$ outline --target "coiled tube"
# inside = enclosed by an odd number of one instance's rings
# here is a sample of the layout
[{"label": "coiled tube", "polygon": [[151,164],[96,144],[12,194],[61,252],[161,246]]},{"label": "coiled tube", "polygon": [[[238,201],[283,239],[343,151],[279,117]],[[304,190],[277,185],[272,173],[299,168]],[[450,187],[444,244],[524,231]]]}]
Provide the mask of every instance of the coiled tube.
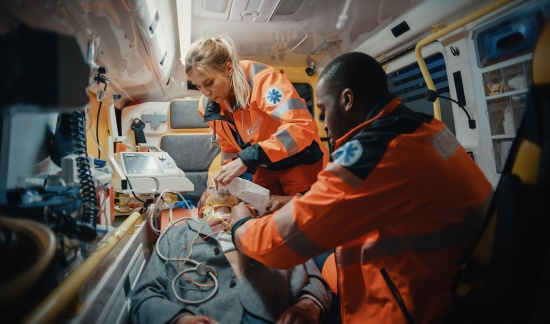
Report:
[{"label": "coiled tube", "polygon": [[97,235],[96,228],[96,222],[97,200],[93,178],[91,174],[90,166],[87,153],[86,142],[85,119],[84,112],[78,111],[70,113],[70,121],[71,135],[73,139],[75,154],[78,155],[76,160],[81,189],[81,193],[83,200],[82,215],[81,219],[77,223],[77,234],[79,239],[85,242],[90,242],[96,239]]}]

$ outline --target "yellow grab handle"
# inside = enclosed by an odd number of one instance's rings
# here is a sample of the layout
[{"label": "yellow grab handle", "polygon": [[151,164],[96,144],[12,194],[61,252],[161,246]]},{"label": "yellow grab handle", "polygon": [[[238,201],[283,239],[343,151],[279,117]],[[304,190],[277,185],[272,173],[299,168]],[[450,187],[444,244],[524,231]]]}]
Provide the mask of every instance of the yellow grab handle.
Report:
[{"label": "yellow grab handle", "polygon": [[[436,31],[425,38],[418,42],[415,48],[415,53],[417,61],[427,86],[431,90],[436,90],[435,86],[427,68],[427,66],[422,55],[421,50],[423,47],[435,41],[439,38],[448,34],[461,27],[513,1],[514,0],[498,0],[465,17],[458,20],[444,28]],[[439,98],[436,98],[433,104],[434,108],[434,117],[441,121],[441,112]]]}]

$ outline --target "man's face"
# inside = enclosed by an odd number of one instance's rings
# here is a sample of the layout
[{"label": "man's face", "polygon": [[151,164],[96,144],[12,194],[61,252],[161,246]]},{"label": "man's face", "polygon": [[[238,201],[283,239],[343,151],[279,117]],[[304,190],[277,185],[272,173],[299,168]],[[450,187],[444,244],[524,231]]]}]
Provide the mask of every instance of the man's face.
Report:
[{"label": "man's face", "polygon": [[324,113],[324,128],[330,140],[331,145],[335,146],[335,141],[347,133],[347,130],[345,126],[347,124],[343,116],[340,111],[341,110],[340,103],[340,98],[332,96],[329,91],[328,85],[324,78],[321,78],[316,86],[317,105],[322,116]]},{"label": "man's face", "polygon": [[200,198],[198,202],[198,207],[197,205],[198,213],[198,218],[203,218],[204,214],[204,210],[206,203],[207,198],[211,196],[211,193],[209,189],[207,188],[203,193]]}]

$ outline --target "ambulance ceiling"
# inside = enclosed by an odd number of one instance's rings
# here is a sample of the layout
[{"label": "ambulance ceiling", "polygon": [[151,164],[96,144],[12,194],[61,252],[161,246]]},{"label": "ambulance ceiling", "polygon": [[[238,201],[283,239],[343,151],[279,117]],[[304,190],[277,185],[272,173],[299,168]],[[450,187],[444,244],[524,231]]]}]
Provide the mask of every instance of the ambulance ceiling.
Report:
[{"label": "ambulance ceiling", "polygon": [[[108,92],[122,95],[121,102],[164,101],[197,94],[187,89],[187,77],[180,59],[186,54],[191,42],[199,38],[223,33],[228,34],[236,40],[245,59],[255,60],[276,66],[290,66],[307,67],[313,61],[317,68],[324,66],[340,53],[357,50],[378,58],[382,53],[388,54],[430,32],[433,24],[441,23],[452,15],[464,16],[464,12],[494,0],[0,0],[0,35],[21,24],[76,36],[82,51],[86,56],[88,45],[93,45],[93,63],[108,68],[109,85]],[[407,22],[410,29],[397,38],[391,30],[403,22]],[[98,89],[94,84],[90,88],[94,93]]]},{"label": "ambulance ceiling", "polygon": [[93,42],[95,64],[109,67],[108,76],[111,81],[109,88],[130,101],[167,100],[180,96],[186,89],[187,78],[180,60],[186,53],[191,42],[200,37],[225,33],[237,40],[244,58],[281,66],[309,66],[312,60],[317,64],[324,58],[328,59],[348,50],[353,50],[372,34],[381,28],[398,24],[405,13],[413,10],[425,2],[436,2],[442,0],[0,0],[0,35],[20,24],[76,36],[84,54],[88,43]]},{"label": "ambulance ceiling", "polygon": [[[293,66],[304,66],[312,60],[318,62],[326,54],[332,51],[340,53],[352,48],[360,36],[387,25],[404,13],[423,2],[423,0],[291,0],[198,0],[186,1],[182,0],[177,2],[178,18],[180,22],[183,17],[190,19],[190,23],[179,24],[182,57],[186,52],[187,41],[181,41],[181,37],[190,32],[188,38],[192,41],[201,37],[224,33],[229,35],[237,41],[244,58],[266,62],[274,65]],[[348,17],[339,20],[342,15]],[[185,30],[189,25],[191,30]]]}]

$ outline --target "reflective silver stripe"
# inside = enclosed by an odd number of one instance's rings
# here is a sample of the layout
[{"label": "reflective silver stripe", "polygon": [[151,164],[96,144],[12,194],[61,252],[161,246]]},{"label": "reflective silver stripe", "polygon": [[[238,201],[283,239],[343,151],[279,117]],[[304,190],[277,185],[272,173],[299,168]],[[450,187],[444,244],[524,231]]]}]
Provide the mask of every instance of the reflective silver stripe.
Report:
[{"label": "reflective silver stripe", "polygon": [[362,185],[363,180],[348,170],[344,167],[336,163],[329,162],[325,169],[332,173],[336,176],[341,180],[353,188],[357,189]]},{"label": "reflective silver stripe", "polygon": [[201,100],[203,108],[203,112],[207,111],[206,110],[206,108],[208,104],[209,99],[205,96],[203,95],[201,98]]},{"label": "reflective silver stripe", "polygon": [[492,193],[486,198],[485,202],[461,221],[441,230],[437,232],[420,235],[410,236],[390,236],[374,242],[370,242],[343,250],[338,263],[338,267],[347,267],[362,263],[368,262],[381,257],[392,256],[402,252],[410,252],[418,254],[422,253],[443,251],[458,245],[468,240],[473,239],[478,235],[481,228],[491,200]]},{"label": "reflective silver stripe", "polygon": [[249,81],[250,87],[253,88],[253,84],[254,82],[253,80],[255,75],[259,73],[261,71],[267,68],[267,67],[265,64],[261,63],[252,63],[250,70]]},{"label": "reflective silver stripe", "polygon": [[297,153],[298,153],[298,146],[297,144],[288,131],[288,130],[284,129],[274,134],[274,136],[278,139],[288,152],[288,156],[291,156]]},{"label": "reflective silver stripe", "polygon": [[298,227],[294,221],[292,210],[293,202],[291,201],[274,214],[274,220],[280,235],[283,240],[284,244],[297,254],[305,258],[311,258],[312,256],[319,255],[327,250],[318,246],[307,237]]},{"label": "reflective silver stripe", "polygon": [[303,103],[300,98],[291,98],[279,104],[273,111],[272,110],[271,117],[280,123],[280,119],[282,115],[291,110],[307,110],[307,108]]},{"label": "reflective silver stripe", "polygon": [[222,152],[222,162],[225,161],[229,159],[233,159],[238,157],[238,154],[236,153],[231,152],[227,153],[228,152]]}]

